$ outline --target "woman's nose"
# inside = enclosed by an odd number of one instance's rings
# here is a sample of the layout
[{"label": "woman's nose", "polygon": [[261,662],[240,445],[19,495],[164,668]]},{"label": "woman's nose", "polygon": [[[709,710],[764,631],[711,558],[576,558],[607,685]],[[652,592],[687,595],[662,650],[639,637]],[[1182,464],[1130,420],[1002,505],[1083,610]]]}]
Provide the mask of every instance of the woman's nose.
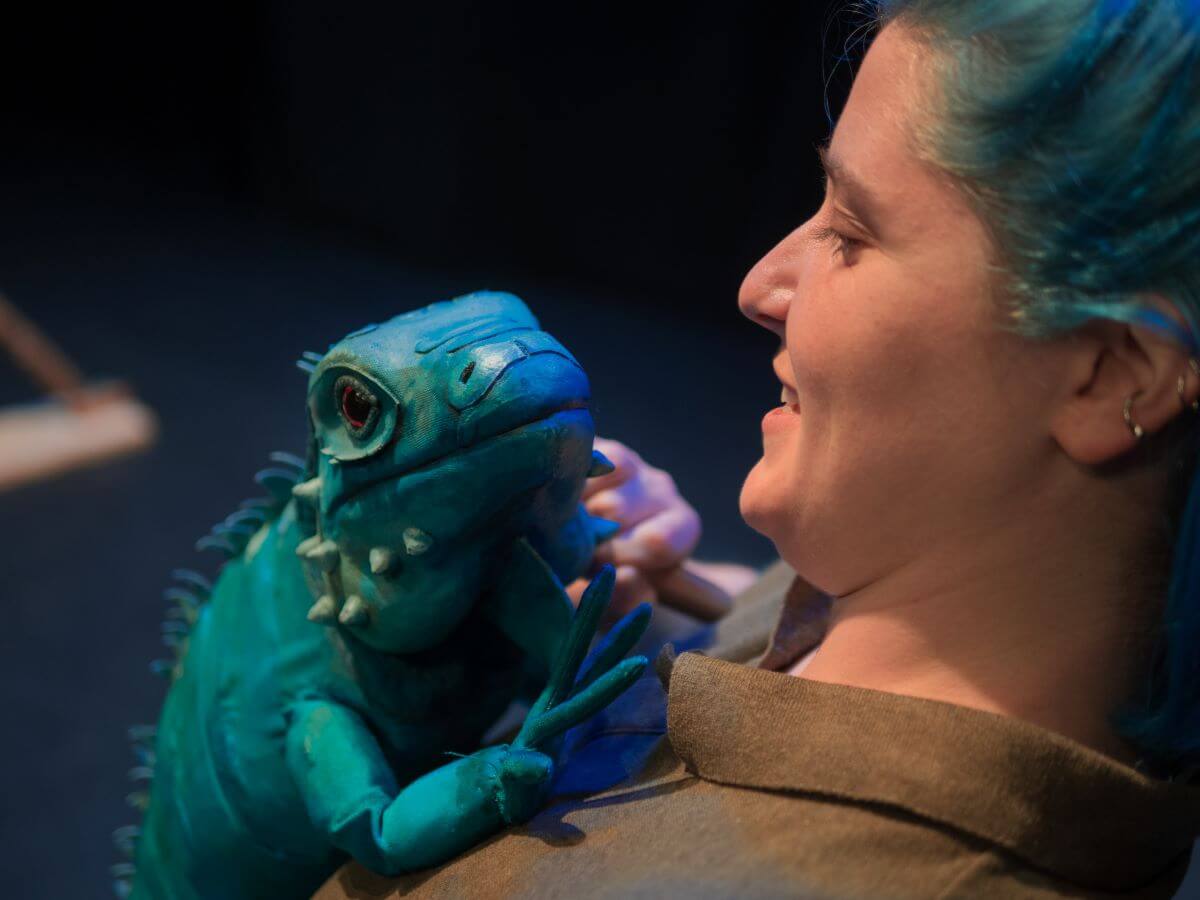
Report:
[{"label": "woman's nose", "polygon": [[797,283],[795,268],[789,264],[789,247],[793,232],[758,261],[746,275],[739,290],[738,303],[741,312],[753,321],[782,337],[784,333],[787,314]]}]

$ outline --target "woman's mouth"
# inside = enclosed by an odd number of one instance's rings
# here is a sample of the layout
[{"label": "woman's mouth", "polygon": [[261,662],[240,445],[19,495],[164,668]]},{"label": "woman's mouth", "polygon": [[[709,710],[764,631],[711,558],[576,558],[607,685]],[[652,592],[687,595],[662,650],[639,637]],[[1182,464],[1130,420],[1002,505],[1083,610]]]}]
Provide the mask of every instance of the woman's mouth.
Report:
[{"label": "woman's mouth", "polygon": [[780,404],[769,411],[764,418],[762,424],[764,432],[782,427],[787,427],[799,418],[800,412],[797,392],[786,385],[782,385]]}]

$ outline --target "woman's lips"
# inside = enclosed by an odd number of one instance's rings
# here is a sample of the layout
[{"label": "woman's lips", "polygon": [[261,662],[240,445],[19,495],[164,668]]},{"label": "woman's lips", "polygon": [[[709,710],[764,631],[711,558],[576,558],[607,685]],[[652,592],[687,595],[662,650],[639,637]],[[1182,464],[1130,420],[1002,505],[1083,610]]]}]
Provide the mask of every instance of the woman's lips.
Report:
[{"label": "woman's lips", "polygon": [[[795,424],[800,417],[800,409],[797,403],[783,402],[778,406],[772,408],[764,417],[762,421],[763,432],[773,431],[783,428],[788,428]],[[784,387],[784,395],[788,395],[789,389]]]}]

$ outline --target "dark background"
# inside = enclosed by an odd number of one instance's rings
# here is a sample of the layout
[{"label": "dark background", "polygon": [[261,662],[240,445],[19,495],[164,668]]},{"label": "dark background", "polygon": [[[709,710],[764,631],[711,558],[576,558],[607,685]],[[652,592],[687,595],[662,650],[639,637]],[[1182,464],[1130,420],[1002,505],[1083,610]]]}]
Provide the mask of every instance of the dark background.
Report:
[{"label": "dark background", "polygon": [[[0,749],[0,893],[15,897],[108,897],[109,831],[134,818],[124,807],[127,725],[155,719],[163,688],[146,667],[157,655],[162,590],[174,566],[216,567],[192,551],[193,540],[255,490],[250,478],[272,449],[299,449],[303,435],[303,380],[292,361],[359,326],[438,299],[484,287],[516,291],[583,363],[592,378],[599,433],[625,441],[670,472],[705,520],[700,556],[764,565],[774,551],[737,516],[737,493],[760,450],[758,419],[779,397],[769,363],[776,341],[736,313],[737,285],[753,261],[815,209],[821,188],[812,145],[827,135],[848,83],[850,24],[826,3],[493,4],[246,2],[123,5],[120,10],[28,4],[4,12],[0,26],[0,288],[55,337],[91,376],[126,378],[161,417],[161,438],[150,453],[0,495],[0,703],[5,712]],[[0,404],[34,399],[36,391],[0,358]]]},{"label": "dark background", "polygon": [[[737,516],[737,491],[761,449],[758,421],[779,395],[769,364],[775,340],[736,313],[736,288],[749,265],[815,208],[820,188],[812,145],[828,134],[823,85],[837,48],[837,29],[822,55],[826,3],[527,4],[248,2],[7,7],[0,23],[0,288],[68,351],[91,377],[124,377],[160,417],[161,439],[151,452],[0,495],[0,695],[5,725],[0,735],[0,893],[13,897],[109,897],[110,830],[136,818],[123,804],[131,757],[124,729],[156,718],[164,687],[146,668],[163,650],[157,637],[169,571],[180,565],[215,570],[192,542],[256,489],[250,479],[272,449],[301,449],[304,379],[292,362],[361,325],[437,299],[484,287],[516,291],[579,358],[592,378],[599,433],[625,441],[671,472],[705,519],[700,556],[766,564],[774,551]],[[0,405],[32,400],[37,392],[0,353]]]}]

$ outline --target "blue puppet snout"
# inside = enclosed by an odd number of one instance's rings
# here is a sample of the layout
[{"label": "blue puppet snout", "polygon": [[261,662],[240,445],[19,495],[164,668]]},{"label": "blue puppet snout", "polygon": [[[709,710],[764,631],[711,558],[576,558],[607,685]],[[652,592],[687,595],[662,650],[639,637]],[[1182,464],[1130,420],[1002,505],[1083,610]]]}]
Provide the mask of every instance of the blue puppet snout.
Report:
[{"label": "blue puppet snout", "polygon": [[590,405],[590,386],[585,373],[573,356],[553,337],[542,331],[524,331],[497,342],[486,343],[463,349],[460,374],[448,385],[447,403],[459,413],[458,446],[462,448],[531,423],[541,421],[566,410],[588,409]]}]

